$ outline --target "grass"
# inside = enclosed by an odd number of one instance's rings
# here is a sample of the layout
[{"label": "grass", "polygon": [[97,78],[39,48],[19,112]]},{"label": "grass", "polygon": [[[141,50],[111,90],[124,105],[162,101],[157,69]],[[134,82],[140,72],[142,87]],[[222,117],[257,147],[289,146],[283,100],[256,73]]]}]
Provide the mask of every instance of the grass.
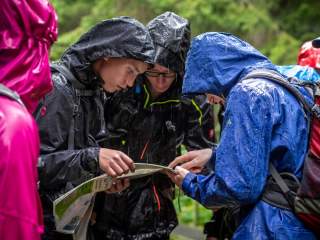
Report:
[{"label": "grass", "polygon": [[[204,224],[205,223],[210,220],[210,219],[212,215],[212,211],[207,209],[192,199],[186,196],[180,191],[180,197],[178,193],[175,199],[174,204],[178,215],[179,223],[181,224],[190,225],[190,226],[202,228]],[[181,209],[179,209],[179,200],[180,202]],[[179,191],[178,189],[177,192]]]}]

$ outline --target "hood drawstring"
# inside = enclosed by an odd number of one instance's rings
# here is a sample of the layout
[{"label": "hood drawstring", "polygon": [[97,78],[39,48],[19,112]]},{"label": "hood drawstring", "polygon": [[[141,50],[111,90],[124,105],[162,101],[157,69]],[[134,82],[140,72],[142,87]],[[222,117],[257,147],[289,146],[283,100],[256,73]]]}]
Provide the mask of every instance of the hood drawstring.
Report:
[{"label": "hood drawstring", "polygon": [[159,197],[155,186],[154,183],[152,183],[153,189],[154,194],[156,202],[157,202],[158,210],[159,214],[160,213],[161,207],[160,198]]},{"label": "hood drawstring", "polygon": [[[158,193],[155,186],[153,182],[153,179],[152,182],[152,186],[155,199],[157,203],[158,209],[159,214],[161,209],[161,204],[160,199],[158,195]],[[141,161],[143,158],[145,153],[150,141],[150,138],[146,143],[143,149],[141,154],[140,159]]]}]

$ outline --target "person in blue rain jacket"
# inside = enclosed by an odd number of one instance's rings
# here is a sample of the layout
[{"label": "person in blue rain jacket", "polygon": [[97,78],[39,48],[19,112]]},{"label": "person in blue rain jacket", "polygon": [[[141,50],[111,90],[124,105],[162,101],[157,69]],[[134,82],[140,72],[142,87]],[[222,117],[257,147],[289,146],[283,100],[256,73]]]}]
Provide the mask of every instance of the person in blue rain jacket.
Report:
[{"label": "person in blue rain jacket", "polygon": [[318,82],[320,81],[320,73],[315,69],[311,67],[306,66],[294,65],[289,65],[285,66],[277,66],[277,70],[282,74],[289,77],[294,77],[304,82],[309,82],[313,83]]},{"label": "person in blue rain jacket", "polygon": [[[176,169],[177,175],[170,175],[172,180],[189,196],[205,206],[215,209],[238,206],[243,213],[240,223],[233,235],[233,239],[316,239],[313,233],[304,227],[303,223],[297,218],[291,210],[275,206],[262,200],[262,196],[269,176],[269,162],[271,162],[279,172],[290,172],[301,180],[303,163],[307,150],[308,133],[307,128],[308,118],[304,115],[303,110],[294,96],[281,86],[269,80],[262,78],[249,78],[245,79],[247,75],[255,71],[262,70],[276,74],[280,74],[268,58],[263,55],[249,44],[228,33],[205,33],[194,38],[186,61],[186,72],[183,85],[183,94],[208,93],[225,98],[225,112],[221,140],[217,148],[212,150],[206,149],[190,152],[175,159],[169,166],[174,167],[179,165]],[[207,176],[193,173],[192,170],[206,165],[212,165],[213,172]],[[312,100],[305,89],[297,87],[311,105]]]}]

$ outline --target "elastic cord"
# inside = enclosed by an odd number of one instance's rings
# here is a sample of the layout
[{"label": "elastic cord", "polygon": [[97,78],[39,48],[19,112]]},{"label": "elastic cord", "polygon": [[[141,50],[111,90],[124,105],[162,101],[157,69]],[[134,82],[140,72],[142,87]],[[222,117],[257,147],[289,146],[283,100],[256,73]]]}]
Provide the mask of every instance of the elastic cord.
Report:
[{"label": "elastic cord", "polygon": [[157,202],[158,207],[158,211],[159,213],[161,209],[161,205],[160,201],[156,188],[154,184],[153,185],[153,190],[155,197],[155,198]]}]

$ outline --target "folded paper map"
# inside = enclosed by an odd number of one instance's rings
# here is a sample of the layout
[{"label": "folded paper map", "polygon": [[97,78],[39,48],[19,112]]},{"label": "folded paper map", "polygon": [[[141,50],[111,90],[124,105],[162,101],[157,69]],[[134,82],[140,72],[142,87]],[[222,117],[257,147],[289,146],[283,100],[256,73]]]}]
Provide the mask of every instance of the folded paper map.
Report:
[{"label": "folded paper map", "polygon": [[[105,174],[89,180],[79,185],[75,188],[66,193],[54,201],[53,206],[53,210],[56,226],[56,231],[67,234],[73,234],[73,239],[78,240],[85,240],[86,238],[87,227],[92,211],[95,195],[98,192],[104,191],[110,188],[115,180],[111,177]],[[168,171],[174,173],[173,169],[168,167],[159,165],[142,163],[135,163],[135,172],[130,172],[119,177],[116,179],[122,179],[126,178],[133,179],[139,178],[159,172]]]}]

